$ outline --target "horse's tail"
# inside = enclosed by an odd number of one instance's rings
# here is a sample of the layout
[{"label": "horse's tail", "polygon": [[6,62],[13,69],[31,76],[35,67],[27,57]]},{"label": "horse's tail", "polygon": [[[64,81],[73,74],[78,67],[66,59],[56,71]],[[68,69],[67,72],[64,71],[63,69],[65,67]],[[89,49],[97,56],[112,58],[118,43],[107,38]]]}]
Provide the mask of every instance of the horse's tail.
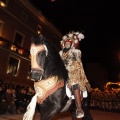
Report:
[{"label": "horse's tail", "polygon": [[37,99],[37,94],[36,94],[32,97],[31,101],[27,107],[27,110],[23,117],[23,120],[32,120],[35,112],[35,110]]}]

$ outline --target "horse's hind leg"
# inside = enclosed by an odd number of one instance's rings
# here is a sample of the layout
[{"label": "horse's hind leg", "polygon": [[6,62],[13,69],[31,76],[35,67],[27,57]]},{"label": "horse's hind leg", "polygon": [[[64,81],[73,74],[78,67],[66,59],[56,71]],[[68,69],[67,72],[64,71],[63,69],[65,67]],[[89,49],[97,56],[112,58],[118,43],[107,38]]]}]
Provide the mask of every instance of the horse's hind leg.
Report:
[{"label": "horse's hind leg", "polygon": [[72,116],[72,120],[76,120],[76,112],[74,111],[71,112]]},{"label": "horse's hind leg", "polygon": [[93,120],[92,116],[90,112],[90,93],[88,93],[88,97],[83,99],[82,107],[84,111],[84,116],[82,120]]}]

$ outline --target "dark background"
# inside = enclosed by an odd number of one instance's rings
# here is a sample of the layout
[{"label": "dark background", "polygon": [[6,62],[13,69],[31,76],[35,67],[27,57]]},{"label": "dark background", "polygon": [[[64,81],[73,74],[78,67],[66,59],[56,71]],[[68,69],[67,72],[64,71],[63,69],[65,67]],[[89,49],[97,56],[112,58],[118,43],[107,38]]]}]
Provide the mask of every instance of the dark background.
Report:
[{"label": "dark background", "polygon": [[68,33],[70,31],[77,31],[81,32],[85,35],[85,39],[81,41],[80,46],[80,48],[82,52],[82,56],[83,62],[87,63],[90,62],[97,62],[103,64],[104,67],[106,67],[109,73],[111,81],[116,81],[120,80],[115,76],[119,74],[120,74],[120,22],[120,10],[119,3],[114,0],[115,1],[105,0],[54,0],[56,1],[48,0],[30,0],[35,7],[42,12],[45,17],[64,35]]}]

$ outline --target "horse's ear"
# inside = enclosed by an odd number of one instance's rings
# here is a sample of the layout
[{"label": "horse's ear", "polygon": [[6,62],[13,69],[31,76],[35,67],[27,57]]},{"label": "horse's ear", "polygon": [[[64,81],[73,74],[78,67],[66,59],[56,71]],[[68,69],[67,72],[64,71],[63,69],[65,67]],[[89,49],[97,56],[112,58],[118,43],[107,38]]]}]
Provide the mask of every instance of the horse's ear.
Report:
[{"label": "horse's ear", "polygon": [[35,41],[34,37],[32,35],[31,39],[31,43],[34,43]]},{"label": "horse's ear", "polygon": [[42,44],[43,43],[44,45],[45,41],[45,37],[41,34],[40,33],[39,38]]},{"label": "horse's ear", "polygon": [[43,35],[38,35],[40,36],[36,35],[38,36],[32,36],[31,39],[31,43],[35,43],[36,45],[39,44],[45,44],[45,39]]},{"label": "horse's ear", "polygon": [[44,38],[42,34],[39,35],[40,40],[42,40]]},{"label": "horse's ear", "polygon": [[39,43],[40,39],[39,41],[39,36],[34,36],[32,35],[31,39],[31,43]]}]

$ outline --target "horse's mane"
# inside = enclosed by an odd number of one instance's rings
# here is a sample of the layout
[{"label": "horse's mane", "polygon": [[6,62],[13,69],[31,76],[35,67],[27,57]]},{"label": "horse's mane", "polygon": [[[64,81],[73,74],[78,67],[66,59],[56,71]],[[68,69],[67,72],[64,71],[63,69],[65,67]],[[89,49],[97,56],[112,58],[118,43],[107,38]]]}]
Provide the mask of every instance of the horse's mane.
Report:
[{"label": "horse's mane", "polygon": [[45,57],[44,69],[45,73],[43,74],[45,74],[45,78],[47,78],[51,76],[57,76],[61,79],[67,80],[68,76],[68,73],[61,58],[59,54],[59,52],[54,44],[53,44],[45,38],[42,36],[38,36],[40,37],[34,38],[34,43],[37,45],[42,44],[46,45],[48,52],[48,54],[46,58]]}]

